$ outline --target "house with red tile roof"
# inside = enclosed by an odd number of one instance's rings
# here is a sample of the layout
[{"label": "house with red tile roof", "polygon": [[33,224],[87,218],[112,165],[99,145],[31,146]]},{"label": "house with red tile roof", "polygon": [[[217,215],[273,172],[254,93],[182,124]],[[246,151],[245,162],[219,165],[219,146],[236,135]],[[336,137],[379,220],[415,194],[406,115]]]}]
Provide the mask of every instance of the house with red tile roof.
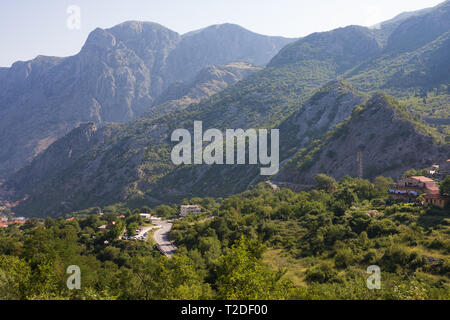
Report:
[{"label": "house with red tile roof", "polygon": [[393,189],[389,190],[390,196],[392,199],[404,201],[411,202],[415,201],[418,196],[422,194],[431,195],[439,195],[439,187],[436,181],[430,178],[423,176],[413,176],[400,180]]}]

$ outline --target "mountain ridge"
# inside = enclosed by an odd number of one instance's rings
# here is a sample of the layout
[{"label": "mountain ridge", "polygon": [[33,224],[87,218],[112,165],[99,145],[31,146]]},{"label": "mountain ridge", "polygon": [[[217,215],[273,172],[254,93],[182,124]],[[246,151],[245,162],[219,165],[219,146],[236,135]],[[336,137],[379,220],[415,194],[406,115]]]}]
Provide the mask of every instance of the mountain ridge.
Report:
[{"label": "mountain ridge", "polygon": [[[208,65],[222,65],[234,62],[268,62],[280,47],[292,40],[285,38],[274,38],[255,34],[242,28],[227,36],[223,31],[220,38],[210,34],[204,39],[201,31],[195,36],[182,38],[179,34],[156,23],[129,21],[107,29],[98,28],[91,32],[79,53],[73,56],[61,58],[39,56],[31,61],[13,63],[12,68],[0,69],[0,86],[5,89],[0,92],[0,127],[2,131],[0,142],[4,147],[0,151],[0,176],[7,176],[26,164],[55,141],[66,134],[80,123],[92,121],[100,125],[112,122],[126,122],[142,115],[152,107],[157,99],[175,81],[189,81]],[[210,49],[189,57],[190,50],[200,44]],[[179,64],[185,72],[176,73]],[[233,41],[237,36],[239,41]]]},{"label": "mountain ridge", "polygon": [[[402,148],[402,141],[395,137],[389,137],[389,133],[407,137],[405,147],[420,152],[414,144],[415,138],[430,155],[430,159],[418,155],[410,165],[428,165],[434,158],[437,162],[446,150],[449,130],[431,127],[420,119],[424,116],[436,118],[437,112],[448,114],[444,96],[439,96],[438,92],[447,92],[447,78],[439,76],[439,71],[445,70],[447,43],[447,31],[436,37],[426,34],[420,39],[427,39],[428,43],[419,48],[408,47],[404,52],[381,46],[374,31],[363,27],[352,26],[327,33],[313,34],[284,47],[267,67],[250,75],[207,98],[183,107],[179,111],[147,118],[143,117],[112,129],[111,134],[102,139],[103,130],[94,133],[100,137],[90,141],[99,141],[80,153],[76,161],[63,161],[62,169],[53,176],[41,180],[30,165],[7,182],[17,189],[17,197],[29,195],[19,208],[23,212],[37,211],[41,213],[57,214],[89,205],[101,206],[116,202],[139,205],[146,204],[177,201],[184,197],[205,196],[219,197],[242,191],[261,180],[256,166],[187,166],[175,167],[170,160],[170,151],[173,144],[169,140],[172,131],[179,128],[192,129],[194,121],[203,121],[204,127],[221,129],[234,128],[278,128],[282,131],[281,159],[283,167],[287,166],[293,171],[283,171],[294,177],[297,184],[312,183],[314,173],[322,171],[339,178],[344,174],[353,174],[358,145],[371,143],[370,136],[381,140],[373,146],[376,154],[363,154],[369,175],[385,174],[397,177],[402,170],[407,170],[409,153]],[[391,81],[402,79],[391,76],[402,68],[407,73],[419,75],[425,71],[427,79],[436,78],[434,82]],[[384,95],[379,102],[386,108],[373,108],[366,104],[369,98],[375,99],[380,88],[400,99],[406,99],[399,102]],[[418,33],[413,22],[418,16],[412,16],[401,22],[403,32]],[[332,141],[349,144],[348,151],[339,153],[332,148],[325,149]],[[440,6],[437,14],[431,11],[422,15],[440,19],[447,14],[448,6]],[[361,141],[345,140],[345,130],[350,130],[361,137]],[[22,181],[27,177],[38,177],[33,187]],[[430,91],[434,95],[433,108],[427,104],[427,95]],[[326,156],[314,162],[315,156],[321,149]],[[430,61],[439,61],[438,68],[428,68]],[[311,175],[302,174],[305,164]],[[404,119],[398,123],[394,115],[401,115]],[[356,47],[351,45],[358,39],[363,39]],[[362,115],[366,122],[358,121],[358,115]],[[336,166],[336,161],[340,164],[334,172],[330,166]],[[341,133],[344,140],[338,140],[337,133]],[[362,127],[361,123],[369,126],[370,130]],[[444,106],[434,107],[443,101]],[[415,105],[419,99],[422,105]]]}]

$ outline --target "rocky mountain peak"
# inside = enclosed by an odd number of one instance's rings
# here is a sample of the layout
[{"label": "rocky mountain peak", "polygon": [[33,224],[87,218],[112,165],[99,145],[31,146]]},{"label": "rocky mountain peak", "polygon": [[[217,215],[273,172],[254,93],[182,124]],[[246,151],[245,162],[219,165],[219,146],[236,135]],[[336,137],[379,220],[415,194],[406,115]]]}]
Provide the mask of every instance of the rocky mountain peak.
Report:
[{"label": "rocky mountain peak", "polygon": [[117,42],[115,36],[106,30],[100,28],[96,28],[95,30],[90,33],[83,47],[82,52],[92,48],[104,49],[108,49],[116,46]]}]

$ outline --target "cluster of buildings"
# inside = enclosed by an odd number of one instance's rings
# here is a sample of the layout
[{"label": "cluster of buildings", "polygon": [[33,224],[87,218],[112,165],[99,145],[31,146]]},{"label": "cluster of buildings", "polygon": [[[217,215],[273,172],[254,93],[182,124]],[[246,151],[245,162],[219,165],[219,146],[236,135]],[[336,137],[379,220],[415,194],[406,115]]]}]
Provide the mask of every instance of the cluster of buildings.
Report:
[{"label": "cluster of buildings", "polygon": [[17,206],[18,204],[19,206],[19,201],[13,202],[7,202],[9,201],[1,202],[0,200],[0,211],[4,211],[8,209],[11,209]]},{"label": "cluster of buildings", "polygon": [[407,202],[420,202],[417,198],[421,195],[425,195],[424,199],[422,204],[427,204],[434,205],[441,208],[445,208],[450,201],[450,197],[440,194],[438,183],[434,180],[428,177],[422,176],[413,176],[400,180],[395,186],[395,187],[389,190],[390,195],[391,199]]},{"label": "cluster of buildings", "polygon": [[[12,224],[21,224],[25,223],[26,219],[22,217],[16,218],[14,218],[14,213],[10,211],[12,209],[18,205],[19,205],[19,201],[15,202],[4,201],[0,200],[0,227],[2,228],[7,227]],[[1,192],[1,183],[0,185],[0,190]],[[2,195],[0,191],[0,197],[1,199],[1,194]]]},{"label": "cluster of buildings", "polygon": [[0,219],[0,226],[1,228],[5,228],[9,226],[10,225],[19,224],[21,225],[25,223],[27,219],[23,217],[11,218],[9,218],[5,216],[1,216]]}]

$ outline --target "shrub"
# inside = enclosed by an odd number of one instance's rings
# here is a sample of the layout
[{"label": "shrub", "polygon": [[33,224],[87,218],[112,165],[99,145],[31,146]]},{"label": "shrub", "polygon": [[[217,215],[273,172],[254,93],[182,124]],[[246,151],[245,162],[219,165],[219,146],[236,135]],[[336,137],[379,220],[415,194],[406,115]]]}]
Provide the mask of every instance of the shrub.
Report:
[{"label": "shrub", "polygon": [[338,250],[335,256],[335,263],[336,267],[341,268],[345,268],[351,265],[354,261],[355,260],[353,254],[352,250],[348,248]]},{"label": "shrub", "polygon": [[328,262],[321,262],[320,264],[307,270],[306,275],[306,279],[308,282],[312,282],[325,283],[332,281],[336,277],[337,273],[333,268],[333,266]]}]

